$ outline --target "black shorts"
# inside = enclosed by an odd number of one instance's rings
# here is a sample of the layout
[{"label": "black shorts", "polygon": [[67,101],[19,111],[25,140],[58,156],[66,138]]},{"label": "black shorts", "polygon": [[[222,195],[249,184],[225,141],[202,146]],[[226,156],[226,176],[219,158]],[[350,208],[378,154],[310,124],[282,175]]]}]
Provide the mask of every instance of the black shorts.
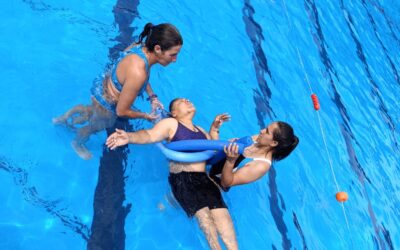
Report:
[{"label": "black shorts", "polygon": [[169,181],[173,194],[175,198],[190,218],[199,210],[207,206],[209,209],[224,208],[228,208],[224,202],[218,186],[209,178],[205,172],[181,172],[179,173],[170,173],[169,177]]}]

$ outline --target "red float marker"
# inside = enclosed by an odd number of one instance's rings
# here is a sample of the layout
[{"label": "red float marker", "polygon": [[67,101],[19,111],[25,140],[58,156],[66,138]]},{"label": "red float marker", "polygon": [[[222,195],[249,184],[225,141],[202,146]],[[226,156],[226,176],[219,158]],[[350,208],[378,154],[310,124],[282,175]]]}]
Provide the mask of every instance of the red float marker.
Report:
[{"label": "red float marker", "polygon": [[319,110],[320,108],[320,106],[318,98],[316,94],[312,94],[311,96],[314,107],[315,110]]}]

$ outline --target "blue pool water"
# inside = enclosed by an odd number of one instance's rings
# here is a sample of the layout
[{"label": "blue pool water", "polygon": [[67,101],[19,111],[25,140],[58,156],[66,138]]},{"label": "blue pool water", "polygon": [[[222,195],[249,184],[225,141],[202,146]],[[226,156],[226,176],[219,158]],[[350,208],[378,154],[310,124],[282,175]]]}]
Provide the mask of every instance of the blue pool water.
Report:
[{"label": "blue pool water", "polygon": [[[315,0],[293,1],[276,0],[212,1],[134,1],[116,0],[100,1],[14,0],[2,2],[0,32],[1,110],[0,161],[0,249],[82,249],[97,246],[101,249],[195,249],[207,249],[207,245],[195,221],[188,219],[181,209],[168,199],[167,161],[154,145],[130,146],[129,151],[111,155],[102,149],[107,134],[103,132],[92,137],[87,146],[95,155],[91,161],[84,161],[77,157],[69,145],[74,135],[66,129],[53,126],[51,119],[78,103],[89,103],[91,83],[115,56],[115,52],[129,44],[147,22],[171,22],[179,28],[184,38],[184,45],[177,63],[165,68],[156,67],[152,70],[151,83],[164,104],[178,96],[190,98],[197,108],[196,123],[207,128],[216,114],[229,111],[233,119],[221,129],[221,138],[238,137],[256,133],[274,119],[291,123],[300,139],[299,146],[290,157],[276,164],[269,174],[256,183],[233,188],[224,196],[233,218],[240,249],[396,249],[400,247],[400,212],[399,177],[400,75],[400,3],[394,0],[322,1]],[[348,192],[350,198],[343,206],[334,199],[338,189]],[[310,96],[312,92],[319,96],[321,111],[314,112]],[[148,122],[132,122],[132,129],[149,127]],[[138,106],[146,110],[146,101],[139,100]]]}]

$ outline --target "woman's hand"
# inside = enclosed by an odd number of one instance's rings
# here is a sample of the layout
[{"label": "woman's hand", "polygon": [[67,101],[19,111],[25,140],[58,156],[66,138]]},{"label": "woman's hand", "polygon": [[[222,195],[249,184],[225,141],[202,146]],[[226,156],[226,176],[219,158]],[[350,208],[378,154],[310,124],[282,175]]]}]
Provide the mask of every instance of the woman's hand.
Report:
[{"label": "woman's hand", "polygon": [[227,161],[231,162],[235,162],[239,156],[238,150],[239,152],[239,148],[238,144],[233,142],[234,143],[230,143],[228,146],[224,146],[224,153],[225,151]]},{"label": "woman's hand", "polygon": [[148,120],[148,121],[152,122],[160,118],[160,115],[155,113],[154,110],[152,113],[148,114],[147,113],[144,115],[144,119]]},{"label": "woman's hand", "polygon": [[211,129],[212,130],[216,130],[214,131],[219,132],[219,129],[221,125],[225,122],[230,120],[231,116],[227,113],[223,113],[216,116],[212,124]]},{"label": "woman's hand", "polygon": [[163,109],[164,109],[164,108],[163,104],[159,101],[157,97],[155,97],[151,98],[151,101],[150,101],[152,109],[152,113],[158,108]]},{"label": "woman's hand", "polygon": [[112,150],[118,147],[125,145],[129,143],[129,136],[127,132],[123,130],[117,129],[116,130],[116,131],[107,138],[106,143],[107,147],[108,147]]}]

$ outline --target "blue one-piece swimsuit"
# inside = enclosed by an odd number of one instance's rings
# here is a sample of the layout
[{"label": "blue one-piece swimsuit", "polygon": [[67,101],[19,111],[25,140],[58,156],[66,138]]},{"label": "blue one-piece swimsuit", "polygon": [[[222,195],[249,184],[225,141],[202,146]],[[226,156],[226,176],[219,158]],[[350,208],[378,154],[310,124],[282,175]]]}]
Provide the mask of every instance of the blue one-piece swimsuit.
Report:
[{"label": "blue one-piece swimsuit", "polygon": [[[118,80],[116,72],[117,67],[120,61],[128,55],[135,54],[144,60],[147,74],[149,74],[149,66],[148,61],[145,55],[142,50],[143,46],[139,45],[131,48],[130,50],[121,52],[119,57],[116,62],[112,67],[111,72],[111,80],[116,89],[120,92],[122,91],[122,85]],[[102,79],[101,81],[96,81],[94,85],[91,90],[91,92],[95,99],[106,109],[111,112],[115,114],[116,112],[116,103],[111,103],[107,101],[104,97],[104,88]],[[139,96],[143,95],[144,91],[145,91],[148,84],[148,77],[137,95]],[[135,110],[137,108],[131,107]]]}]

